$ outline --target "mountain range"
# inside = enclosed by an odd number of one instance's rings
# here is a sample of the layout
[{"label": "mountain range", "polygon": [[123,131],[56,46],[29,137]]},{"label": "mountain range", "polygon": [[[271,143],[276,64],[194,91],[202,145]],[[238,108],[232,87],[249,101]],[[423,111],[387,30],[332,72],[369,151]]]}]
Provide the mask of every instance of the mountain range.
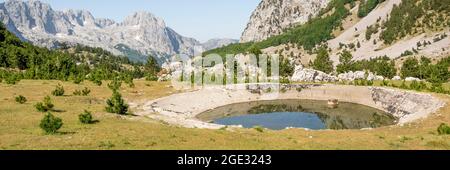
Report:
[{"label": "mountain range", "polygon": [[63,44],[73,45],[80,44],[93,47],[99,47],[118,55],[124,55],[135,61],[145,61],[147,56],[152,55],[161,63],[167,62],[170,57],[178,54],[192,56],[200,54],[202,51],[211,49],[238,42],[238,40],[228,39],[213,39],[208,41],[203,44],[193,38],[184,37],[166,25],[163,19],[144,11],[134,13],[125,18],[123,22],[117,22],[111,19],[95,18],[88,10],[69,10],[61,11],[53,10],[50,5],[36,0],[25,1],[17,0],[9,0],[0,4],[0,21],[4,23],[8,29],[23,40],[32,42],[33,44],[49,48],[57,48]]}]

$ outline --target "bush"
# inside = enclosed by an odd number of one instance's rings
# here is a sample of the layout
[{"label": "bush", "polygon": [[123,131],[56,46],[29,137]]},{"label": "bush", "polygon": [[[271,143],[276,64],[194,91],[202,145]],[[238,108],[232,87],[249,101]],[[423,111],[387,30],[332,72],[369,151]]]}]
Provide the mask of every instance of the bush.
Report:
[{"label": "bush", "polygon": [[407,83],[404,81],[403,81],[400,87],[402,89],[409,89],[409,86],[405,84]]},{"label": "bush", "polygon": [[6,84],[13,85],[17,84],[20,80],[15,74],[12,74],[7,77],[5,79]]},{"label": "bush", "polygon": [[81,77],[78,77],[74,78],[73,82],[76,84],[80,84],[83,80],[83,78]]},{"label": "bush", "polygon": [[95,79],[91,80],[93,83],[99,86],[100,86],[102,85],[102,81],[99,79]]},{"label": "bush", "polygon": [[442,83],[433,83],[430,89],[431,92],[440,93],[446,93],[446,90],[443,88]]},{"label": "bush", "polygon": [[389,81],[385,80],[384,79],[381,83],[381,86],[389,86]]},{"label": "bush", "polygon": [[155,75],[151,74],[147,74],[146,78],[145,76],[146,81],[157,81],[158,79],[159,78]]},{"label": "bush", "polygon": [[260,126],[254,126],[253,128],[257,131],[262,133],[263,131],[264,133],[264,128]]},{"label": "bush", "polygon": [[52,104],[51,99],[49,96],[46,96],[43,101],[44,102],[38,102],[35,106],[35,108],[38,110],[36,111],[42,112],[46,112],[53,109],[54,105]]},{"label": "bush", "polygon": [[41,121],[40,124],[40,128],[41,128],[48,134],[53,134],[57,132],[57,130],[61,128],[63,124],[62,119],[56,117],[50,113],[47,113]]},{"label": "bush", "polygon": [[73,93],[73,95],[80,96],[88,96],[90,93],[91,92],[90,89],[89,90],[86,86],[83,90],[75,90]]},{"label": "bush", "polygon": [[59,83],[56,87],[56,88],[53,92],[52,90],[52,95],[57,96],[63,96],[65,92],[63,86],[60,84]]},{"label": "bush", "polygon": [[20,95],[16,97],[15,96],[15,101],[18,103],[22,104],[26,103],[27,100],[26,97],[25,97],[21,95]]},{"label": "bush", "polygon": [[115,91],[119,90],[122,84],[122,80],[121,82],[120,80],[116,78],[113,80],[107,85],[108,87],[109,88],[114,91]]},{"label": "bush", "polygon": [[425,82],[422,81],[420,82],[413,80],[415,81],[412,81],[410,85],[410,89],[418,91],[421,91],[425,89],[429,89],[428,88]]},{"label": "bush", "polygon": [[82,94],[83,93],[79,90],[75,90],[73,93],[73,95],[77,96],[81,96]]},{"label": "bush", "polygon": [[91,112],[90,112],[86,110],[84,110],[84,113],[80,114],[79,117],[79,121],[83,124],[92,124],[93,122],[93,118]]},{"label": "bush", "polygon": [[87,96],[90,94],[91,90],[88,88],[86,87],[81,91],[83,96]]},{"label": "bush", "polygon": [[449,135],[450,133],[450,128],[447,124],[443,123],[438,127],[438,128],[437,130],[439,135]]},{"label": "bush", "polygon": [[116,91],[113,91],[113,96],[109,99],[107,100],[107,104],[106,111],[110,113],[114,113],[122,115],[124,115],[128,114],[128,107],[129,107],[125,102],[122,97],[120,93]]}]

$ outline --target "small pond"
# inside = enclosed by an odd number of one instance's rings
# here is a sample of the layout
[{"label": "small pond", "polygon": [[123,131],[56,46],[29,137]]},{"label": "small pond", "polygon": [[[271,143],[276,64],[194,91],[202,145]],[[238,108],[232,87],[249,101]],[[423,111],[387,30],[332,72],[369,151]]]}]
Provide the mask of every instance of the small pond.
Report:
[{"label": "small pond", "polygon": [[351,129],[374,128],[384,126],[393,125],[398,121],[393,116],[380,110],[363,105],[351,103],[340,102],[337,108],[330,108],[326,101],[304,100],[275,100],[271,101],[262,101],[232,104],[224,106],[207,111],[198,115],[197,118],[201,120],[223,125],[241,125],[246,128],[251,128],[257,126],[261,126],[269,129],[278,130],[284,129],[289,127],[298,128],[306,128],[314,130],[325,129]]}]

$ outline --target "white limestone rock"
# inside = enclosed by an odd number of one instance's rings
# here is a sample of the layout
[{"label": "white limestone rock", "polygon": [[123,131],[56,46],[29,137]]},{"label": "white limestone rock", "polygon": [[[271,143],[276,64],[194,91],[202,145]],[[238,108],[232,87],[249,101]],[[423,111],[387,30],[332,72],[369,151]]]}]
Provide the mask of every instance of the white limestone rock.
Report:
[{"label": "white limestone rock", "polygon": [[310,17],[314,17],[318,14],[320,10],[326,7],[331,0],[263,0],[258,6],[252,14],[246,28],[243,33],[241,38],[241,42],[261,41],[271,36],[281,34],[284,29],[289,28],[296,24],[302,24],[308,21]]},{"label": "white limestone rock", "polygon": [[401,80],[401,77],[399,76],[395,76],[391,79],[395,81]]},{"label": "white limestone rock", "polygon": [[418,78],[412,77],[407,77],[406,76],[405,81],[422,81]]},{"label": "white limestone rock", "polygon": [[312,69],[304,69],[301,65],[297,65],[295,68],[295,71],[293,75],[290,80],[296,82],[335,82],[337,79],[337,77],[329,75],[323,72]]}]

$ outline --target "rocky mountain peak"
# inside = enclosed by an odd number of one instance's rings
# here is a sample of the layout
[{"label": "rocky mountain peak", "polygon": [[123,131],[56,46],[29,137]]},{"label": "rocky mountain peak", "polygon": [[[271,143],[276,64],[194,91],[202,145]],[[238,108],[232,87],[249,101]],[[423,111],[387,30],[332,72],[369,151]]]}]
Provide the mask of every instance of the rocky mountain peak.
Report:
[{"label": "rocky mountain peak", "polygon": [[[194,39],[181,36],[171,28],[167,27],[163,19],[159,18],[148,12],[143,11],[134,13],[124,19],[123,23],[117,23],[110,19],[103,19],[95,18],[88,10],[73,10],[57,11],[52,9],[50,5],[36,0],[25,1],[17,0],[8,0],[0,4],[0,21],[4,23],[8,29],[23,40],[29,41],[36,45],[51,48],[58,47],[58,44],[63,42],[67,44],[80,44],[93,47],[99,47],[118,55],[126,55],[134,60],[145,61],[147,55],[153,55],[161,62],[165,62],[170,57],[177,54],[191,56],[198,54],[204,50],[203,44]],[[207,48],[215,48],[214,44],[222,45],[232,41],[226,41],[228,42],[214,43]]]},{"label": "rocky mountain peak", "polygon": [[246,28],[243,33],[241,38],[241,42],[245,42],[260,41],[264,40],[271,36],[281,34],[283,30],[292,26],[296,24],[301,24],[307,22],[309,18],[314,16],[318,14],[321,9],[326,7],[331,0],[263,0],[252,14]]},{"label": "rocky mountain peak", "polygon": [[159,18],[148,12],[142,11],[138,12],[135,12],[135,13],[131,15],[126,17],[122,24],[125,25],[129,26],[144,25],[156,25],[162,27],[166,27],[166,25],[163,19]]}]

